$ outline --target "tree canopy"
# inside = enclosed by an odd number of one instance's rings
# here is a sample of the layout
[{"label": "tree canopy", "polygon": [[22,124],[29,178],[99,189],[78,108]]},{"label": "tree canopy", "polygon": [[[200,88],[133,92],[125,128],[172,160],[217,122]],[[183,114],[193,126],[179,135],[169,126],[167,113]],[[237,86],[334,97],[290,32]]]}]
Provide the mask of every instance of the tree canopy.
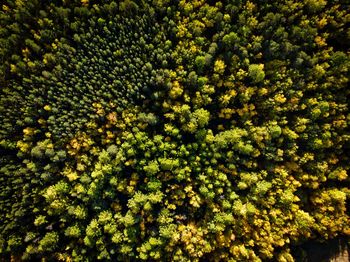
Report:
[{"label": "tree canopy", "polygon": [[350,235],[350,170],[350,133],[349,88],[350,52],[349,5],[343,0],[325,1],[308,0],[258,1],[224,0],[220,1],[188,0],[99,1],[89,0],[48,1],[38,0],[7,0],[0,9],[0,260],[113,261],[294,261],[293,247],[311,239],[323,240]]}]

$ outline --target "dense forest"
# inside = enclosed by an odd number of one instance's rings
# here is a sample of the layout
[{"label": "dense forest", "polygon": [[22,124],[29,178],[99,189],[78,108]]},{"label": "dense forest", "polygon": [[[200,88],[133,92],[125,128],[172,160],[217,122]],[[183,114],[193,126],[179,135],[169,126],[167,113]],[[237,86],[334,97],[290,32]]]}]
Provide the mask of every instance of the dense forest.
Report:
[{"label": "dense forest", "polygon": [[0,8],[0,261],[232,261],[296,261],[292,248],[309,240],[325,241],[339,236],[350,237],[350,110],[350,3],[346,0],[173,0],[113,0],[5,0]]}]

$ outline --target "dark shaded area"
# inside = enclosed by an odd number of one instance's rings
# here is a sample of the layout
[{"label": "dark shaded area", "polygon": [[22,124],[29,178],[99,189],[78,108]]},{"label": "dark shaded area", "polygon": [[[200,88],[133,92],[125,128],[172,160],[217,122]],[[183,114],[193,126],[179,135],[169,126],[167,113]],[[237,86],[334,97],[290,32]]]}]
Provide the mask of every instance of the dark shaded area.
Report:
[{"label": "dark shaded area", "polygon": [[345,237],[340,237],[321,243],[315,240],[306,242],[298,246],[295,246],[292,248],[293,256],[297,262],[327,262],[329,261],[344,262],[350,261],[350,256],[349,258],[350,250],[350,239]]}]

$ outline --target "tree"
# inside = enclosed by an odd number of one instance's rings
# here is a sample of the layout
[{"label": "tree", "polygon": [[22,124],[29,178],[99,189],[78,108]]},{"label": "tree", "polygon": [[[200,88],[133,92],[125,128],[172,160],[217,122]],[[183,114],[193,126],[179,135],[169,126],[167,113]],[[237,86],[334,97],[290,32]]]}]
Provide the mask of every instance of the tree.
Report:
[{"label": "tree", "polygon": [[254,83],[258,83],[265,79],[265,72],[262,70],[264,69],[264,65],[262,64],[253,64],[249,66],[248,73],[249,77],[251,78]]}]

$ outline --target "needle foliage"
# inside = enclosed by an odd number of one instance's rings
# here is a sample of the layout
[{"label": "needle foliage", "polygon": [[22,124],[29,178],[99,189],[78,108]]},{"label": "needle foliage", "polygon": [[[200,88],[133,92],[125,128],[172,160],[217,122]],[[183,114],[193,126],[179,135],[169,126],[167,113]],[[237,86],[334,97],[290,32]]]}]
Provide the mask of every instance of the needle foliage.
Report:
[{"label": "needle foliage", "polygon": [[7,0],[0,8],[0,247],[0,258],[18,260],[69,261],[294,261],[290,247],[311,239],[326,240],[341,235],[350,235],[349,177],[350,147],[349,75],[350,71],[350,6],[341,0],[274,1],[210,0],[77,1]]}]

